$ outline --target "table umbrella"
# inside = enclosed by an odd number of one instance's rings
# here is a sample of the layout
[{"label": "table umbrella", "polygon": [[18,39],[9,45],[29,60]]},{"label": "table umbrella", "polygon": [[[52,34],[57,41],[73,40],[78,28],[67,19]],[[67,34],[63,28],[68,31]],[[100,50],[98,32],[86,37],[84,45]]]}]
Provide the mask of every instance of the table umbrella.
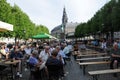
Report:
[{"label": "table umbrella", "polygon": [[52,37],[52,36],[46,33],[41,33],[39,34],[31,37],[34,39],[51,39]]}]

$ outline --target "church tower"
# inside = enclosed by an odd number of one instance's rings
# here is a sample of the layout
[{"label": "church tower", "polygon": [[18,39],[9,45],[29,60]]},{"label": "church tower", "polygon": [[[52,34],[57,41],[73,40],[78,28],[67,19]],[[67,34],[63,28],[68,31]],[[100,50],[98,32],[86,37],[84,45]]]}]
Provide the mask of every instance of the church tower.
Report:
[{"label": "church tower", "polygon": [[68,22],[68,20],[65,7],[64,6],[63,13],[62,20],[62,24],[64,24]]},{"label": "church tower", "polygon": [[63,10],[62,23],[62,31],[64,34],[64,40],[66,37],[66,24],[68,21],[68,17],[67,16],[65,7],[64,6]]}]

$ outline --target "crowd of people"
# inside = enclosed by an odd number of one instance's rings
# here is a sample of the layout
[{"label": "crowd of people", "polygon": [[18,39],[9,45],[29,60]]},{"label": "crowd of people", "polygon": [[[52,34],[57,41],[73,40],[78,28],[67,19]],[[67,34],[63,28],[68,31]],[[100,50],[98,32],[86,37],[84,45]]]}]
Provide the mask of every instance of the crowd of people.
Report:
[{"label": "crowd of people", "polygon": [[[16,68],[16,75],[20,77],[22,77],[22,67],[24,63],[25,69],[26,70],[30,69],[30,77],[32,74],[32,80],[42,80],[40,79],[44,76],[40,76],[40,74],[45,74],[44,77],[45,77],[49,80],[58,80],[62,78],[66,75],[66,72],[64,68],[66,64],[66,60],[71,57],[70,56],[72,51],[85,50],[87,49],[86,44],[83,42],[79,42],[74,44],[74,45],[70,42],[40,42],[36,42],[32,43],[24,44],[23,43],[18,45],[14,45],[8,46],[6,44],[2,44],[1,46],[0,53],[0,59],[4,59],[9,60],[9,59],[14,60],[20,60],[18,64],[15,64]],[[120,43],[119,41],[115,41],[113,44],[113,46],[110,50],[109,55],[111,55],[111,59],[110,68],[113,69],[118,67],[118,63],[120,62]],[[102,42],[101,43],[101,48],[105,51],[107,48],[106,42],[104,41]]]},{"label": "crowd of people", "polygon": [[58,42],[51,44],[47,42],[40,43],[34,42],[36,43],[22,44],[16,45],[12,45],[12,47],[7,47],[7,45],[5,44],[2,45],[0,51],[1,58],[0,59],[4,59],[9,60],[9,59],[14,60],[20,60],[18,64],[14,65],[16,66],[16,75],[20,77],[22,77],[22,67],[24,63],[25,65],[25,70],[28,70],[30,67],[30,70],[33,70],[34,68],[34,71],[31,71],[33,78],[33,80],[41,80],[39,79],[43,76],[40,76],[42,70],[44,70],[44,72],[42,72],[46,75],[44,77],[48,78],[50,80],[57,80],[65,76],[66,74],[64,67],[66,63],[66,58],[68,58],[71,53],[72,49],[72,47],[71,43],[65,43],[67,42],[60,43]]}]

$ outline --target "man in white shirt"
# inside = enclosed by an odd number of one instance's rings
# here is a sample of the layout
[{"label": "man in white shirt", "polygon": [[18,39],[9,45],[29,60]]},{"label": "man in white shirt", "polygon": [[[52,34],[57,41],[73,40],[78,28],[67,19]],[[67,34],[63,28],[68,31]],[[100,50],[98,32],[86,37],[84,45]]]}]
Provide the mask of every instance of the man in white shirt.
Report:
[{"label": "man in white shirt", "polygon": [[50,55],[50,49],[49,51],[50,47],[49,46],[45,46],[44,50],[40,52],[39,59],[40,57],[43,62],[45,61],[45,63]]},{"label": "man in white shirt", "polygon": [[49,46],[45,46],[43,51],[41,51],[39,55],[39,59],[43,62],[40,69],[44,68],[45,66],[45,64],[48,58],[51,54],[50,53],[50,47]]},{"label": "man in white shirt", "polygon": [[57,59],[61,60],[64,65],[64,59],[62,58],[66,57],[64,53],[60,48],[60,46],[56,46],[56,50],[58,51]]},{"label": "man in white shirt", "polygon": [[30,46],[28,46],[25,48],[25,52],[27,55],[31,55],[32,48],[31,50]]},{"label": "man in white shirt", "polygon": [[66,43],[65,42],[63,51],[66,56],[67,58],[68,56],[66,55],[68,55],[70,51]]}]

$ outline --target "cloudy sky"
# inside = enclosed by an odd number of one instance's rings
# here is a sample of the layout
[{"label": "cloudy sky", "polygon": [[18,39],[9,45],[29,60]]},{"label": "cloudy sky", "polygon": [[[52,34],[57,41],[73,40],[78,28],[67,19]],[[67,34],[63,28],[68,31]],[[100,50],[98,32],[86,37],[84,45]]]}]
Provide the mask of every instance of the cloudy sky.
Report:
[{"label": "cloudy sky", "polygon": [[111,0],[8,0],[6,1],[12,5],[16,4],[20,7],[22,11],[26,13],[35,24],[41,24],[47,26],[50,31],[56,26],[61,24],[62,23],[61,19],[62,19],[63,10],[64,6],[66,8],[66,12],[68,17],[68,22],[76,22],[80,23],[82,22],[86,22],[93,17],[94,14],[103,6],[109,1]]}]

